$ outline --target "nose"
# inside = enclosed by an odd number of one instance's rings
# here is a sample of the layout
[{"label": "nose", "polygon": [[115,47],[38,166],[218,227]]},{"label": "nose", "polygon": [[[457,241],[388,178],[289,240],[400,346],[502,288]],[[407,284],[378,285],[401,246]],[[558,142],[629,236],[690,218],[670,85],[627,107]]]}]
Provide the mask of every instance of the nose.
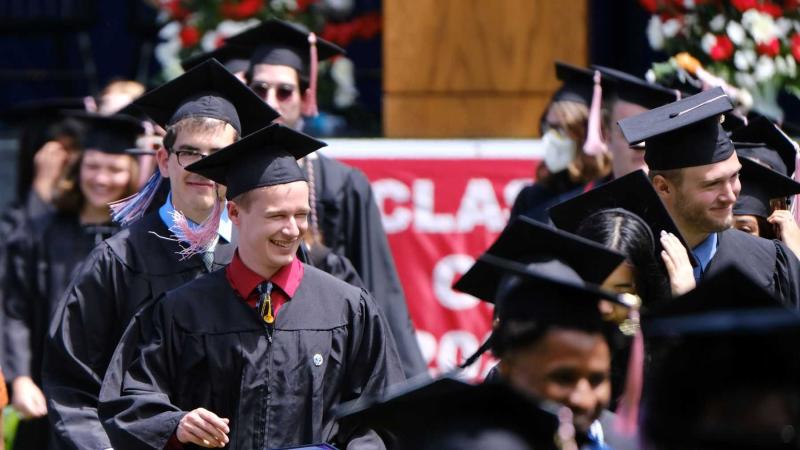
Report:
[{"label": "nose", "polygon": [[568,406],[576,415],[588,413],[595,408],[597,401],[597,397],[588,380],[584,378],[578,381],[568,398]]},{"label": "nose", "polygon": [[738,177],[725,184],[725,188],[723,194],[722,192],[721,199],[726,203],[735,203],[739,195],[741,188],[741,184]]},{"label": "nose", "polygon": [[272,108],[276,110],[278,110],[279,104],[276,94],[276,89],[275,89],[271,87],[267,89],[266,100],[267,104]]},{"label": "nose", "polygon": [[286,235],[292,238],[297,238],[300,234],[300,228],[294,216],[290,216],[283,230]]}]

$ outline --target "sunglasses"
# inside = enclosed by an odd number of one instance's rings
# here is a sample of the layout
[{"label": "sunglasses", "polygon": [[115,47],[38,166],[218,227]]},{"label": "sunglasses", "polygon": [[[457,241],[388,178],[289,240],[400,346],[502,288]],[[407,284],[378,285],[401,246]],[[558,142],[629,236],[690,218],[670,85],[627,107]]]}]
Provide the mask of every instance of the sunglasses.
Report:
[{"label": "sunglasses", "polygon": [[266,82],[254,82],[249,85],[251,90],[263,100],[266,100],[271,89],[275,89],[275,96],[278,101],[285,101],[291,97],[297,88],[297,86],[289,83],[279,83],[274,85]]}]

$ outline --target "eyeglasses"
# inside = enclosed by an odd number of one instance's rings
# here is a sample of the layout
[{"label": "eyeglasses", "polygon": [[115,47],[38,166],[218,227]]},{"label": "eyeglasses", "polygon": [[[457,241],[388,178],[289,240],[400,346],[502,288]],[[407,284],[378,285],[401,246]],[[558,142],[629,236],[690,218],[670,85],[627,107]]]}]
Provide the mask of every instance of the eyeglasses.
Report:
[{"label": "eyeglasses", "polygon": [[285,101],[291,97],[297,88],[297,86],[292,84],[286,83],[271,84],[266,82],[254,82],[249,85],[251,90],[263,100],[267,99],[270,89],[275,89],[275,96],[278,101]]},{"label": "eyeglasses", "polygon": [[185,167],[194,163],[208,156],[199,152],[191,150],[178,150],[173,152],[176,156],[178,163],[181,167]]}]

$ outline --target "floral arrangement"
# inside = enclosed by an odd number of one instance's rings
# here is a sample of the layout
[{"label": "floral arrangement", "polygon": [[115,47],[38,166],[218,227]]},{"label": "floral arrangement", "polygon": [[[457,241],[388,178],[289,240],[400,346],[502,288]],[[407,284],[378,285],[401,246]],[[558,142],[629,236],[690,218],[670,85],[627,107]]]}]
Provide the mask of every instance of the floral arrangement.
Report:
[{"label": "floral arrangement", "polygon": [[[162,41],[155,49],[155,54],[162,66],[164,79],[172,79],[183,72],[179,61],[192,55],[213,50],[222,45],[226,38],[258,24],[262,19],[277,18],[302,23],[325,39],[345,47],[355,40],[374,38],[381,30],[381,16],[374,12],[351,18],[346,21],[334,21],[329,19],[348,16],[353,8],[353,0],[152,0],[148,0],[158,9],[160,22],[164,24],[158,35]],[[337,107],[344,108],[352,104],[356,96],[352,62],[346,58],[337,58],[328,69],[336,85],[333,100]]]},{"label": "floral arrangement", "polygon": [[708,73],[747,92],[753,101],[753,108],[775,119],[782,119],[782,112],[777,104],[777,96],[782,89],[800,98],[800,74],[797,69],[800,58],[800,0],[640,0],[640,4],[652,14],[647,29],[649,44],[655,50],[662,51],[673,57],[668,62],[655,64],[648,77],[657,80],[675,76],[675,72],[681,72],[679,78],[685,76],[684,69],[674,57],[679,54],[690,54]]}]

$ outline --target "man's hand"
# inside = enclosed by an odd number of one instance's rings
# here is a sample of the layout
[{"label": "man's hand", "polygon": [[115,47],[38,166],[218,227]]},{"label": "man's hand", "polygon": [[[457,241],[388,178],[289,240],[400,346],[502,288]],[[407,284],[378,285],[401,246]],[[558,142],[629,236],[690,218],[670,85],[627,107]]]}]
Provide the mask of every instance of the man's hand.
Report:
[{"label": "man's hand", "polygon": [[33,188],[42,199],[48,202],[51,200],[54,188],[70,158],[70,153],[61,143],[54,141],[50,141],[40,148],[34,156],[34,161],[35,173],[33,183]]},{"label": "man's hand", "polygon": [[176,437],[182,443],[191,443],[208,448],[218,448],[223,447],[228,443],[229,439],[227,435],[230,431],[228,425],[229,419],[219,417],[215,414],[203,408],[198,408],[185,415],[180,421],[176,431]]},{"label": "man's hand", "polygon": [[784,242],[795,255],[800,259],[800,228],[789,210],[775,210],[767,220],[770,224],[777,225],[778,230],[777,234],[779,239]]},{"label": "man's hand", "polygon": [[41,390],[33,381],[30,377],[25,376],[21,376],[14,379],[12,386],[12,406],[23,418],[27,419],[43,417],[47,414],[47,407],[45,398]]},{"label": "man's hand", "polygon": [[696,282],[694,278],[693,271],[686,249],[675,235],[662,231],[660,237],[660,241],[664,250],[661,252],[661,256],[668,272],[672,296],[674,297],[681,295],[695,288]]}]

